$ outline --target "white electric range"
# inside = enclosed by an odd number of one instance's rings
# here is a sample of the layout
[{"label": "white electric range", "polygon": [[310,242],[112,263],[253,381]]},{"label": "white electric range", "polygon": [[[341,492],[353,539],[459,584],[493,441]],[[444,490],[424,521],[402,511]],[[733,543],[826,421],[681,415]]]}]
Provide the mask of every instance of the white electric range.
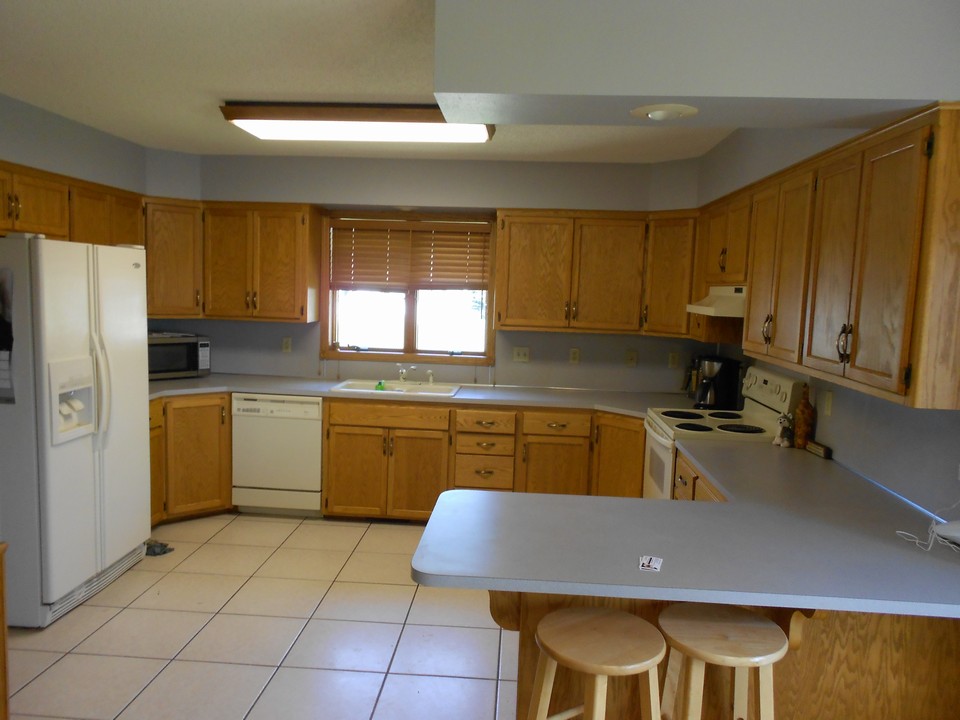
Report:
[{"label": "white electric range", "polygon": [[674,440],[679,437],[698,437],[718,440],[772,442],[777,433],[779,417],[785,413],[793,413],[800,399],[803,383],[756,367],[748,367],[742,385],[744,404],[743,410],[723,410],[652,408],[647,411],[645,422],[647,433],[644,468],[643,497],[648,498],[669,498],[673,480],[676,453]]}]

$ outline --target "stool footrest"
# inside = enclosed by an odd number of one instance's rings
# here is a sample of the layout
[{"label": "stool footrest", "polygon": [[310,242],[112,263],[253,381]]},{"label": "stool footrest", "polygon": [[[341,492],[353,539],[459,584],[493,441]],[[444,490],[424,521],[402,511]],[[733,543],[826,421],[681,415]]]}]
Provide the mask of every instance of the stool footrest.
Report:
[{"label": "stool footrest", "polygon": [[584,705],[580,705],[570,709],[547,717],[547,720],[567,720],[582,715],[584,712]]}]

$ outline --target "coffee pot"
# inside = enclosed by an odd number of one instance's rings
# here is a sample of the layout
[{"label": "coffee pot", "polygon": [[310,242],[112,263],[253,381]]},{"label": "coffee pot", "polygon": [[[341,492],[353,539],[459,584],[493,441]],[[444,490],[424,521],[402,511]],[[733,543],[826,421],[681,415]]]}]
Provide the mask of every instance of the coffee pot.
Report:
[{"label": "coffee pot", "polygon": [[697,382],[694,398],[694,407],[698,409],[724,409],[728,410],[739,409],[740,405],[740,362],[717,356],[702,356],[695,360]]}]

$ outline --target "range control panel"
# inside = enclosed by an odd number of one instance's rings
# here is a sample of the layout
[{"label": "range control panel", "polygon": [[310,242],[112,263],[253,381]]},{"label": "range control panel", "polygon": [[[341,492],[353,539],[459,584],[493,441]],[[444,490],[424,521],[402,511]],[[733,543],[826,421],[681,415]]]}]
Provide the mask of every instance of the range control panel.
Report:
[{"label": "range control panel", "polygon": [[776,374],[769,371],[751,366],[747,368],[742,385],[743,398],[750,398],[779,413],[793,413],[801,397],[803,383],[792,378]]}]

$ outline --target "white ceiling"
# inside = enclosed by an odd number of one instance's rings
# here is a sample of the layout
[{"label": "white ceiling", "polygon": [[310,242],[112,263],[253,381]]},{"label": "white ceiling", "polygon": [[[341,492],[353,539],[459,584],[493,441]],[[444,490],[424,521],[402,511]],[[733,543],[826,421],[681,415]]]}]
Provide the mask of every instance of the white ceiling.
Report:
[{"label": "white ceiling", "polygon": [[[723,126],[702,121],[654,128],[633,123],[618,106],[616,119],[564,121],[560,102],[547,96],[518,98],[513,116],[522,117],[522,102],[538,104],[540,111],[530,120],[509,120],[511,113],[498,98],[500,116],[493,142],[478,146],[423,146],[339,144],[264,143],[223,121],[218,107],[226,100],[389,103],[433,103],[434,97],[434,0],[8,0],[0,3],[0,93],[146,147],[195,154],[418,158],[619,163],[645,163],[700,157],[736,128],[735,115],[716,114]],[[541,124],[553,106],[557,124]]]}]

